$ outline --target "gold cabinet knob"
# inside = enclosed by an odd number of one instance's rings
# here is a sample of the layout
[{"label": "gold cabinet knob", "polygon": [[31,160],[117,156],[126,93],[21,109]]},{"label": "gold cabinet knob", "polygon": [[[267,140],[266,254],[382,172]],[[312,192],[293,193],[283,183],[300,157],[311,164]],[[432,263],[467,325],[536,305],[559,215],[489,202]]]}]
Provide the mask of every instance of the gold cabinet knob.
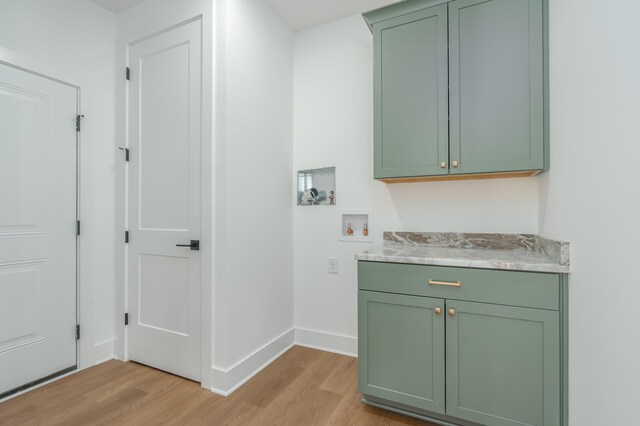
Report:
[{"label": "gold cabinet knob", "polygon": [[435,310],[434,309],[436,315],[440,315],[442,311],[441,307],[436,307]]},{"label": "gold cabinet knob", "polygon": [[456,313],[456,312],[454,308],[450,308],[449,311],[449,315],[452,317],[454,317]]},{"label": "gold cabinet knob", "polygon": [[459,163],[458,161],[453,161],[452,164],[453,167],[458,167]]},{"label": "gold cabinet knob", "polygon": [[442,168],[446,168],[447,167],[447,163],[445,161],[441,161],[440,163],[440,167]]}]

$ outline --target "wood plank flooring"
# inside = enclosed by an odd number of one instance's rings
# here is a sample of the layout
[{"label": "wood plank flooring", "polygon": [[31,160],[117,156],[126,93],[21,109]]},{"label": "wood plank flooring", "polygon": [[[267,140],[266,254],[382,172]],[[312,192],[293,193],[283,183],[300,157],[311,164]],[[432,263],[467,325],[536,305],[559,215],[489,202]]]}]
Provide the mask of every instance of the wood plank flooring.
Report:
[{"label": "wood plank flooring", "polygon": [[281,357],[228,397],[221,397],[201,388],[199,384],[152,368],[131,362],[110,361],[69,376],[0,404],[0,425],[161,425],[323,425],[411,425],[434,426],[430,423],[361,404],[357,388],[357,359],[349,357],[295,346]]}]

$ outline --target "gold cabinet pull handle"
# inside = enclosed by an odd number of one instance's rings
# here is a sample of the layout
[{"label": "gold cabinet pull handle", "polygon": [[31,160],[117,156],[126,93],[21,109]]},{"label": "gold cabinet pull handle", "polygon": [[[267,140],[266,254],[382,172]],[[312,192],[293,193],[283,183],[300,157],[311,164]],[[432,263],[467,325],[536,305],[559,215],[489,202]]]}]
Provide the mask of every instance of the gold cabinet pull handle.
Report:
[{"label": "gold cabinet pull handle", "polygon": [[439,281],[430,279],[428,281],[429,286],[430,285],[448,286],[453,287],[461,287],[462,283],[458,281],[454,282],[443,281]]},{"label": "gold cabinet pull handle", "polygon": [[456,312],[454,308],[450,308],[449,311],[449,315],[452,317],[454,317],[456,313]]},{"label": "gold cabinet pull handle", "polygon": [[440,315],[442,311],[441,307],[436,307],[435,310],[434,309],[436,315]]}]

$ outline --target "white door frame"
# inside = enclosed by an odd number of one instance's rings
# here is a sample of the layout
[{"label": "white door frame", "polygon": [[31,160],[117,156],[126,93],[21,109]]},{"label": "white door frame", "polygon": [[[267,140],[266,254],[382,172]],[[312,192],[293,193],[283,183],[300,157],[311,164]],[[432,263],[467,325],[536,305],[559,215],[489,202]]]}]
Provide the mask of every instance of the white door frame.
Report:
[{"label": "white door frame", "polygon": [[[76,114],[82,117],[81,106],[81,88],[62,79],[45,74],[48,71],[46,66],[37,62],[26,58],[14,52],[4,48],[0,48],[0,64],[61,84],[68,86],[76,90]],[[32,386],[16,393],[8,396],[8,398],[12,398],[39,386],[78,371],[81,369],[82,362],[85,351],[90,351],[90,338],[76,340],[76,367],[74,370],[38,381]],[[89,318],[85,316],[81,306],[81,276],[80,272],[82,264],[81,248],[82,236],[81,232],[76,238],[76,251],[75,255],[76,271],[76,324],[88,323]],[[81,131],[76,131],[76,186],[75,190],[76,194],[76,220],[82,222],[81,209],[82,170],[81,163]]]},{"label": "white door frame", "polygon": [[201,190],[201,250],[201,269],[200,368],[201,386],[210,390],[212,371],[212,283],[213,215],[212,207],[213,197],[213,77],[213,12],[202,9],[199,14],[186,17],[178,16],[169,17],[164,19],[176,19],[172,22],[164,22],[161,28],[157,21],[132,29],[118,38],[117,48],[118,56],[116,62],[118,78],[116,84],[116,139],[114,149],[116,153],[115,169],[116,173],[115,196],[115,266],[116,288],[116,335],[115,354],[118,359],[128,361],[127,332],[124,320],[127,304],[128,281],[127,276],[127,248],[124,242],[124,232],[127,228],[128,196],[128,169],[120,147],[128,147],[129,93],[129,86],[125,78],[125,70],[128,66],[129,48],[133,44],[191,22],[199,20],[202,24],[202,84],[201,133],[202,137]]}]

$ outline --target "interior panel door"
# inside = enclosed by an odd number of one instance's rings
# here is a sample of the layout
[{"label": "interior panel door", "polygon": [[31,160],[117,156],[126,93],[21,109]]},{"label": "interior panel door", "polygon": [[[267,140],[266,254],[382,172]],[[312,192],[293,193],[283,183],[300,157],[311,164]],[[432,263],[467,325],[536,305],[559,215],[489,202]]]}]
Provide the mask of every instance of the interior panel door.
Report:
[{"label": "interior panel door", "polygon": [[76,151],[77,139],[74,120],[77,114],[77,89],[73,87],[0,63],[0,395],[59,372],[76,368]]},{"label": "interior panel door", "polygon": [[200,238],[201,137],[201,25],[199,19],[131,45],[129,49],[130,78],[129,93],[129,140],[130,156],[128,175],[128,225],[130,236],[127,250],[128,266],[128,355],[130,359],[195,380],[200,380],[200,262],[199,251],[176,244],[186,245]]}]

